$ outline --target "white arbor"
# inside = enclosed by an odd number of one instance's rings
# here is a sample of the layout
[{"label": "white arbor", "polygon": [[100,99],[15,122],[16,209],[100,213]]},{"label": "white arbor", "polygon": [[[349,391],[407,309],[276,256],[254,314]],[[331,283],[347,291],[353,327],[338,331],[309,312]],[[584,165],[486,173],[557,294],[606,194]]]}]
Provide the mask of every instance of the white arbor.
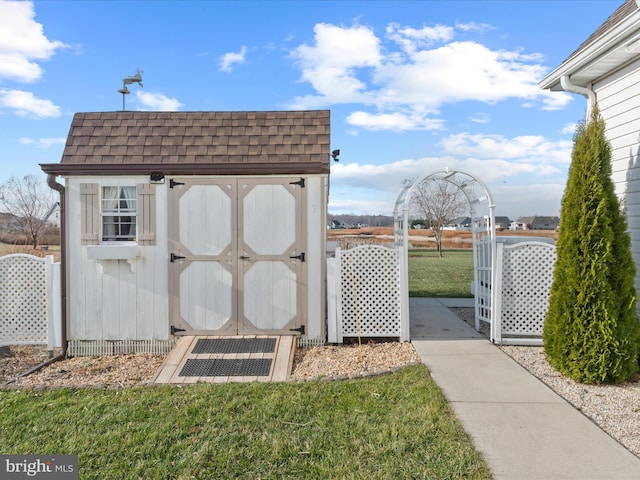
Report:
[{"label": "white arbor", "polygon": [[[403,253],[404,271],[407,272],[409,239],[408,232],[411,214],[410,210],[412,197],[415,193],[417,186],[425,182],[448,182],[459,188],[468,201],[471,224],[474,271],[473,291],[475,298],[475,317],[476,329],[480,330],[480,321],[491,322],[491,296],[492,274],[494,267],[496,244],[494,213],[495,206],[490,192],[483,182],[473,175],[464,171],[444,169],[429,173],[404,186],[397,199],[394,210],[394,242],[396,246],[403,246]],[[405,300],[408,304],[408,284],[402,290],[407,295]]]}]

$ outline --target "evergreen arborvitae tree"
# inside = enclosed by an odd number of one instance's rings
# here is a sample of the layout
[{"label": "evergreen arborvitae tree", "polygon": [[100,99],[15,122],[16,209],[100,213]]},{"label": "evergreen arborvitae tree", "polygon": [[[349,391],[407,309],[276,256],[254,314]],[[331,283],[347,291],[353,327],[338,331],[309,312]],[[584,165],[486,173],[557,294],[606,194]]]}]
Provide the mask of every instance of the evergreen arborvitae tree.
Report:
[{"label": "evergreen arborvitae tree", "polygon": [[574,138],[574,144],[566,189],[562,201],[556,263],[543,335],[545,351],[550,364],[560,372],[580,383],[616,383],[631,379],[637,374],[640,349],[640,328],[636,311],[635,270],[625,216],[621,210],[611,177],[611,148],[605,137],[605,124],[596,105],[588,123],[579,127]]}]

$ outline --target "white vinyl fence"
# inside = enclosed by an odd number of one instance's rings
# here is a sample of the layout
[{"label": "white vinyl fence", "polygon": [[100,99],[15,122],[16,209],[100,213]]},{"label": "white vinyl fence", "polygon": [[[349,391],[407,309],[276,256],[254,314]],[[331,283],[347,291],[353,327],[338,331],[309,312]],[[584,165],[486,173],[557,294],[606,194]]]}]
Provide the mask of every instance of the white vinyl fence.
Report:
[{"label": "white vinyl fence", "polygon": [[513,244],[497,243],[492,307],[491,312],[491,340],[498,344],[523,345],[542,345],[542,335],[545,317],[548,309],[550,289],[553,279],[553,271],[556,259],[556,245],[540,241],[523,241]]},{"label": "white vinyl fence", "polygon": [[389,248],[376,245],[363,245],[344,250],[336,247],[335,258],[329,258],[327,267],[328,297],[328,342],[333,343],[342,343],[345,337],[396,337],[403,341],[409,341],[408,291],[406,267],[403,262],[404,256],[403,247]]},{"label": "white vinyl fence", "polygon": [[47,344],[49,350],[61,346],[60,315],[60,263],[53,263],[53,255],[42,258],[26,254],[14,254],[0,257],[0,345],[31,344]]}]

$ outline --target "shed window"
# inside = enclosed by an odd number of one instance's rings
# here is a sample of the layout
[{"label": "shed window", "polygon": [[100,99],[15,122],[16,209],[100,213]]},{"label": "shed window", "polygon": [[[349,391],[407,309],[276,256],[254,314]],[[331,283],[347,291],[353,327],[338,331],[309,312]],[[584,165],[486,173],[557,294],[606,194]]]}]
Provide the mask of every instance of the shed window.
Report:
[{"label": "shed window", "polygon": [[102,235],[102,241],[108,242],[115,241],[136,241],[137,205],[137,192],[135,186],[102,186],[101,211]]}]

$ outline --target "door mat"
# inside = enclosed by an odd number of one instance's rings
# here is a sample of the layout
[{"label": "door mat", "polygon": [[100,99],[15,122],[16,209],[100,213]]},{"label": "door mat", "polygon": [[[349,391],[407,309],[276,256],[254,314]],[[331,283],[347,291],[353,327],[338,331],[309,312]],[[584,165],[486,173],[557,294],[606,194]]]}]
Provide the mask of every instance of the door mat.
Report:
[{"label": "door mat", "polygon": [[179,375],[183,377],[191,376],[194,377],[213,377],[236,376],[268,376],[271,368],[272,359],[187,359]]},{"label": "door mat", "polygon": [[229,338],[227,339],[198,339],[191,353],[194,354],[217,354],[240,353],[270,353],[275,352],[276,338]]}]

